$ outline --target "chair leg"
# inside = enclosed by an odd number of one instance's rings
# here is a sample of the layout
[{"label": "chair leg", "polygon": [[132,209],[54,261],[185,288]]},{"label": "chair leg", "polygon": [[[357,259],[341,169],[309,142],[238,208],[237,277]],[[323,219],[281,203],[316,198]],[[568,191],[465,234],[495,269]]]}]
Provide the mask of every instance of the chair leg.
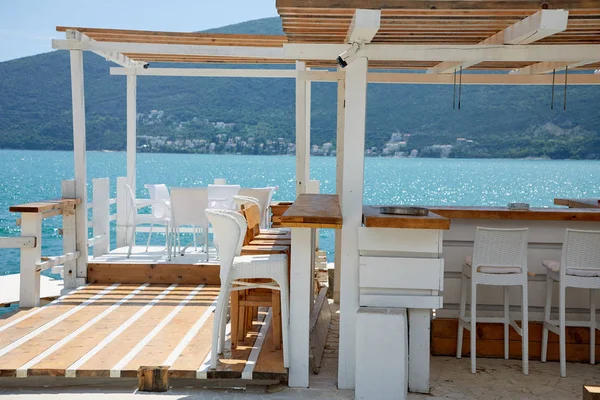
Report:
[{"label": "chair leg", "polygon": [[504,357],[507,361],[509,358],[509,324],[510,320],[509,301],[509,292],[510,286],[504,286],[503,291],[504,312],[503,317],[504,315]]},{"label": "chair leg", "polygon": [[476,314],[477,292],[476,290],[477,286],[476,280],[472,276],[471,283],[471,319],[470,323],[471,327],[470,336],[470,349],[471,367],[471,371],[474,375],[476,372],[476,339],[477,335],[476,328]]},{"label": "chair leg", "polygon": [[527,276],[525,273],[525,279],[522,288],[522,320],[521,324],[522,334],[522,369],[524,375],[528,375],[529,370],[528,367],[528,347],[529,343],[528,326],[528,287]]},{"label": "chair leg", "polygon": [[149,246],[151,239],[152,232],[153,228],[153,224],[151,224],[150,227],[150,229],[147,242],[146,251],[147,252],[148,252]]},{"label": "chair leg", "polygon": [[464,327],[461,325],[461,321],[464,320],[466,311],[466,306],[467,288],[468,280],[467,278],[463,273],[461,283],[461,296],[459,310],[459,318],[457,340],[457,345],[456,356],[459,360],[462,356],[463,338],[464,331]]},{"label": "chair leg", "polygon": [[283,342],[283,351],[284,367],[289,369],[289,293],[287,283],[287,279],[282,279],[276,283],[280,286],[281,312],[281,319]]},{"label": "chair leg", "polygon": [[562,282],[560,282],[559,297],[559,341],[560,363],[560,373],[561,377],[566,377],[566,331],[565,327],[566,319],[565,311],[566,305],[566,288]]},{"label": "chair leg", "polygon": [[230,298],[230,308],[231,330],[231,348],[233,349],[237,348],[238,342],[238,335],[237,333],[239,325],[239,318],[240,308],[239,304],[240,296],[240,290],[234,291],[232,290]]},{"label": "chair leg", "polygon": [[211,353],[211,369],[216,369],[218,361],[218,357],[219,331],[221,318],[224,318],[223,313],[224,315],[225,306],[228,301],[229,292],[228,287],[229,285],[226,284],[221,286],[221,290],[218,296],[216,309],[214,314],[212,334]]},{"label": "chair leg", "polygon": [[551,303],[552,295],[553,284],[553,280],[547,274],[546,281],[546,300],[544,310],[544,320],[542,334],[541,362],[546,362],[547,358],[548,336],[549,332],[547,326],[550,322]]},{"label": "chair leg", "polygon": [[596,306],[594,293],[594,289],[590,289],[590,363],[595,365],[595,342],[596,320]]},{"label": "chair leg", "polygon": [[281,318],[281,295],[280,291],[276,290],[272,290],[271,296],[272,312],[272,323],[274,348],[278,350],[281,349],[281,339],[282,341],[281,332],[281,327],[282,323]]},{"label": "chair leg", "polygon": [[132,251],[132,247],[134,246],[135,242],[135,233],[136,229],[135,224],[132,228],[132,232],[130,238],[129,247],[127,255],[127,258],[130,258]]}]

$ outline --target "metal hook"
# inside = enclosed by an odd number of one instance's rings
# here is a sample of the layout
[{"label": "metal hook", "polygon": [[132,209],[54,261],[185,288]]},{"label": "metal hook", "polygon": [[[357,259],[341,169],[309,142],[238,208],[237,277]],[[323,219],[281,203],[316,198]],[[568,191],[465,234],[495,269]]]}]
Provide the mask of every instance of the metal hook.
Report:
[{"label": "metal hook", "polygon": [[565,69],[565,76],[564,95],[564,105],[563,109],[566,110],[567,92],[568,74],[568,66],[566,66]]},{"label": "metal hook", "polygon": [[551,110],[553,110],[554,103],[554,99],[555,81],[555,74],[556,70],[554,69],[553,68],[552,83],[552,95],[551,106]]}]

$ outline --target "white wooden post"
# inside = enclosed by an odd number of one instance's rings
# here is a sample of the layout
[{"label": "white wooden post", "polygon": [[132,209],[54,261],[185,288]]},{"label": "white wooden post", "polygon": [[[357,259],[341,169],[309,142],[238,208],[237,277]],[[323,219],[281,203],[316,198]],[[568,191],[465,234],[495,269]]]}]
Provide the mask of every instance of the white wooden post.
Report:
[{"label": "white wooden post", "polygon": [[137,118],[136,92],[137,78],[136,74],[128,74],[127,77],[127,182],[134,192],[136,192],[136,158],[137,144],[136,140]]},{"label": "white wooden post", "polygon": [[28,236],[36,238],[36,245],[32,248],[25,247],[21,248],[20,265],[20,307],[36,307],[40,305],[40,273],[35,264],[41,261],[42,222],[43,218],[41,213],[21,213],[21,236]]},{"label": "white wooden post", "polygon": [[118,248],[127,246],[129,239],[128,230],[129,222],[127,218],[128,214],[127,194],[125,186],[127,183],[127,177],[117,177],[117,204],[116,247]]},{"label": "white wooden post", "polygon": [[96,238],[103,235],[103,239],[95,242],[93,248],[93,256],[98,257],[108,253],[110,250],[110,189],[109,178],[97,178],[92,180],[93,186],[93,208],[92,212],[93,216],[93,237]]},{"label": "white wooden post", "polygon": [[289,347],[290,364],[288,382],[289,387],[309,387],[309,348],[310,314],[313,299],[311,289],[311,285],[313,273],[314,248],[311,250],[314,236],[314,230],[310,228],[292,228],[291,251],[292,256],[291,267],[290,306]]},{"label": "white wooden post", "polygon": [[86,138],[84,85],[83,54],[82,50],[70,50],[70,57],[72,97],[73,133],[74,161],[75,191],[75,197],[81,200],[80,204],[76,209],[76,250],[79,251],[80,255],[76,262],[76,278],[86,278],[87,274],[88,250],[87,191]]},{"label": "white wooden post", "polygon": [[410,392],[417,393],[430,393],[429,383],[430,371],[430,342],[431,336],[430,332],[431,320],[431,309],[409,309],[409,325],[410,329],[409,336],[409,374],[408,387]]},{"label": "white wooden post", "polygon": [[306,66],[304,62],[296,61],[296,71],[297,75],[296,80],[296,195],[306,193],[308,181],[310,178],[310,81],[306,81],[300,78],[300,74],[306,70]]},{"label": "white wooden post", "polygon": [[[344,137],[345,101],[345,79],[338,79],[337,106],[337,125],[336,148],[336,190],[340,203],[342,200],[343,176]],[[335,234],[334,266],[335,266],[333,298],[335,303],[339,304],[340,300],[341,264],[341,231],[336,228]],[[338,68],[339,71],[343,70]]]},{"label": "white wooden post", "polygon": [[344,154],[342,167],[344,180],[342,190],[341,210],[343,221],[341,232],[341,263],[344,267],[344,271],[341,277],[340,300],[340,333],[338,377],[338,388],[343,389],[353,389],[355,385],[356,317],[359,305],[359,267],[358,230],[362,223],[365,129],[366,113],[367,77],[368,60],[362,56],[349,63],[346,69],[344,139]]},{"label": "white wooden post", "polygon": [[[68,254],[76,251],[76,216],[73,209],[63,210],[62,219],[62,228],[63,254]],[[64,263],[63,270],[64,290],[69,290],[78,286],[76,275],[76,260],[72,260]],[[62,198],[75,198],[75,180],[64,180],[61,182]],[[80,206],[86,207],[82,203]]]}]

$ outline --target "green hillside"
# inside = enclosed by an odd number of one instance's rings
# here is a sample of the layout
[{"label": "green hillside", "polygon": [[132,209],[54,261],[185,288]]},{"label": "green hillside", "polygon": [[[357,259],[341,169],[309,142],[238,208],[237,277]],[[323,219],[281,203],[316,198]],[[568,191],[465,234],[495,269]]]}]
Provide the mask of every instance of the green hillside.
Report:
[{"label": "green hillside", "polygon": [[[563,110],[563,88],[557,86],[555,108],[550,110],[551,87],[533,86],[464,86],[461,111],[452,109],[453,86],[370,84],[368,95],[367,126],[367,148],[375,147],[379,152],[394,132],[411,133],[406,150],[419,149],[422,155],[438,156],[435,144],[455,144],[458,137],[474,140],[471,145],[454,146],[450,156],[488,157],[600,158],[600,90],[591,86],[568,87],[567,110]],[[294,82],[290,79],[249,79],[170,77],[138,77],[139,146],[156,151],[143,136],[161,136],[165,141],[188,140],[205,143],[187,148],[163,146],[162,151],[205,151],[209,143],[216,143],[215,152],[285,153],[288,142],[294,142]],[[65,50],[0,63],[0,148],[47,149],[68,149],[72,148],[69,54]],[[125,76],[109,76],[109,68],[114,65],[91,53],[84,54],[88,149],[125,149]],[[312,144],[335,143],[336,89],[333,83],[312,83]],[[280,18],[267,18],[223,27],[210,31],[226,33],[282,34]],[[234,144],[227,144],[228,139],[239,137]]]}]

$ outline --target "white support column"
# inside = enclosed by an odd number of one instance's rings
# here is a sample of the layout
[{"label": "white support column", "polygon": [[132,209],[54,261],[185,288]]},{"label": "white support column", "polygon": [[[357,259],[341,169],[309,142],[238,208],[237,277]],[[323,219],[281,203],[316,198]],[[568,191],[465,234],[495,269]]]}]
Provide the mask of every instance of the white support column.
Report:
[{"label": "white support column", "polygon": [[117,192],[116,229],[116,247],[118,248],[127,246],[130,237],[128,228],[130,224],[128,220],[128,208],[125,185],[127,184],[127,177],[117,177]]},{"label": "white support column", "polygon": [[431,322],[431,309],[409,309],[409,348],[408,387],[410,392],[428,394],[430,391],[430,342],[431,336],[430,332]]},{"label": "white support column", "polygon": [[76,251],[79,251],[80,255],[76,262],[76,278],[86,278],[87,274],[88,250],[87,201],[87,177],[86,154],[86,136],[85,113],[84,81],[83,60],[83,52],[79,50],[70,50],[70,56],[72,99],[73,131],[75,189],[75,196],[81,200],[80,204],[76,209]]},{"label": "white support column", "polygon": [[[75,214],[72,209],[70,210],[63,210],[62,219],[62,230],[63,254],[68,254],[76,251],[76,227],[77,219]],[[68,291],[79,286],[76,277],[76,260],[64,262],[63,269],[64,290]],[[62,196],[64,198],[75,198],[75,186],[76,188],[75,180],[64,180],[61,182]]]},{"label": "white support column", "polygon": [[137,82],[137,77],[134,73],[127,75],[127,183],[132,189],[135,194],[136,192],[136,158],[137,144],[136,140],[137,118],[136,90]]},{"label": "white support column", "polygon": [[[336,148],[336,190],[340,203],[342,200],[343,176],[344,135],[345,101],[345,78],[338,79],[337,106],[337,125]],[[334,302],[339,304],[340,300],[341,264],[341,230],[335,230],[335,240],[334,263],[335,267],[334,284],[334,291],[333,296]]]},{"label": "white support column", "polygon": [[299,75],[307,70],[304,62],[296,61],[296,71],[297,75],[296,82],[296,195],[302,194],[307,192],[307,185],[310,178],[310,81],[301,80]]},{"label": "white support column", "polygon": [[291,262],[290,295],[289,350],[290,362],[288,382],[289,387],[300,387],[305,388],[309,386],[309,343],[310,317],[312,302],[311,284],[312,280],[314,260],[314,248],[311,249],[314,239],[314,230],[310,228],[292,228],[291,250],[292,258]]},{"label": "white support column", "polygon": [[41,213],[22,213],[21,218],[21,236],[36,237],[36,244],[34,248],[21,247],[20,262],[20,294],[19,303],[20,307],[38,307],[40,304],[40,273],[35,264],[41,261],[42,222],[43,218]]},{"label": "white support column", "polygon": [[108,253],[110,250],[110,193],[109,178],[98,178],[92,180],[93,188],[93,238],[103,237],[103,239],[96,241],[93,247],[93,256],[98,257]]},{"label": "white support column", "polygon": [[358,230],[362,223],[362,213],[364,174],[364,156],[368,60],[360,56],[346,67],[344,135],[343,179],[341,208],[343,223],[341,231],[341,261],[344,271],[341,277],[340,300],[340,327],[338,385],[339,389],[351,389],[355,387],[356,316],[359,306],[359,283],[358,279],[359,271]]}]

